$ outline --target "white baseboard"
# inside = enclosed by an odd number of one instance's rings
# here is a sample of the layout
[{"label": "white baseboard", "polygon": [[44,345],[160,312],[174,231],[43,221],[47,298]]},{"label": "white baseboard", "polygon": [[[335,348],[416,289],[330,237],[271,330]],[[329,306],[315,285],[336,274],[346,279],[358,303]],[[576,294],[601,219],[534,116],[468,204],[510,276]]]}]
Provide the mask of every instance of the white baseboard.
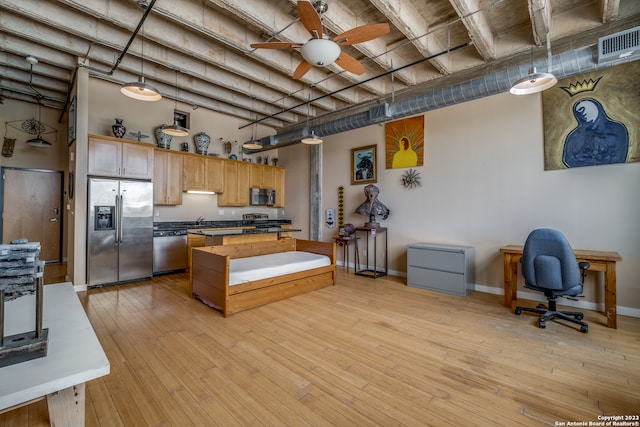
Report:
[{"label": "white baseboard", "polygon": [[74,285],[74,290],[77,292],[87,291],[88,289],[87,285],[85,284],[81,284],[83,285]]},{"label": "white baseboard", "polygon": [[[572,307],[595,311],[604,312],[605,308],[603,303],[598,303],[580,300],[576,301],[564,298],[562,300],[562,305]],[[541,294],[524,291],[518,291],[517,294],[518,298],[541,302],[545,302],[548,300]],[[617,314],[632,317],[640,318],[640,309],[620,306],[616,306]],[[504,295],[504,289],[499,288],[475,284],[474,289],[479,292],[501,295]]]}]

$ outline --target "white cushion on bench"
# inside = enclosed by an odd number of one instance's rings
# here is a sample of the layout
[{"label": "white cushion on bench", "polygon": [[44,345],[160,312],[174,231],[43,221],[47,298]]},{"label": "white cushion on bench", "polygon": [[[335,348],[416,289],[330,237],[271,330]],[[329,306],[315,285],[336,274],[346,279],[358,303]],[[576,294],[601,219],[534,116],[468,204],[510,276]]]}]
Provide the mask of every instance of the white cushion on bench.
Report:
[{"label": "white cushion on bench", "polygon": [[277,253],[240,258],[235,258],[230,260],[229,274],[229,286],[283,275],[307,270],[320,267],[331,265],[330,258],[324,255],[300,251],[288,251]]}]

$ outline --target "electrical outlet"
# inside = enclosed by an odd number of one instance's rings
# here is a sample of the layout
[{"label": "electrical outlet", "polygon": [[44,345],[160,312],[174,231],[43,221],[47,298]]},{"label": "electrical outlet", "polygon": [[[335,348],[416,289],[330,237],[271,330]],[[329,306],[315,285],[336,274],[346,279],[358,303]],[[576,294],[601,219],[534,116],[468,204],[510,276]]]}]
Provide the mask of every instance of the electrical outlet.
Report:
[{"label": "electrical outlet", "polygon": [[224,209],[219,209],[218,214],[221,216],[225,215],[224,214]]}]

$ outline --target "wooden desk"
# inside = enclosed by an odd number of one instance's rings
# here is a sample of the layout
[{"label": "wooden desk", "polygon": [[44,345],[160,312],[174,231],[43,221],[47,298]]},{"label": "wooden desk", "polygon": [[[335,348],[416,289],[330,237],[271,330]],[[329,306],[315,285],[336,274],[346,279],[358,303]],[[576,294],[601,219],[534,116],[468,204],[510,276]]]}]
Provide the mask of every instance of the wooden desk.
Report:
[{"label": "wooden desk", "polygon": [[[43,308],[43,327],[49,328],[48,356],[0,368],[0,412],[4,412],[46,397],[49,410],[50,424],[58,426],[83,426],[85,418],[85,382],[108,374],[110,370],[109,362],[102,348],[71,283],[44,285]],[[34,324],[35,296],[27,296],[5,303],[6,316],[5,326],[7,335],[33,330]]]},{"label": "wooden desk", "polygon": [[[609,252],[575,249],[574,253],[578,262],[585,261],[590,263],[589,271],[601,271],[605,273],[604,277],[605,293],[605,314],[607,318],[607,326],[611,328],[617,328],[616,285],[616,262],[622,261],[621,256],[616,252]],[[504,267],[504,291],[505,305],[512,308],[512,302],[517,300],[517,270],[523,251],[523,245],[508,245],[500,249],[503,255]]]}]

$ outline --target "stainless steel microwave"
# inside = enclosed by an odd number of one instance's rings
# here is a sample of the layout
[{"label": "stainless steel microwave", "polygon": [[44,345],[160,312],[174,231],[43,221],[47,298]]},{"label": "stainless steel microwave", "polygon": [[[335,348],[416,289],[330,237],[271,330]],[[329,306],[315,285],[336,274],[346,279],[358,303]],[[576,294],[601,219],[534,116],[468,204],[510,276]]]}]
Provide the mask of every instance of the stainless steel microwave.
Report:
[{"label": "stainless steel microwave", "polygon": [[253,206],[275,206],[276,196],[275,190],[270,189],[250,188],[250,204]]}]

